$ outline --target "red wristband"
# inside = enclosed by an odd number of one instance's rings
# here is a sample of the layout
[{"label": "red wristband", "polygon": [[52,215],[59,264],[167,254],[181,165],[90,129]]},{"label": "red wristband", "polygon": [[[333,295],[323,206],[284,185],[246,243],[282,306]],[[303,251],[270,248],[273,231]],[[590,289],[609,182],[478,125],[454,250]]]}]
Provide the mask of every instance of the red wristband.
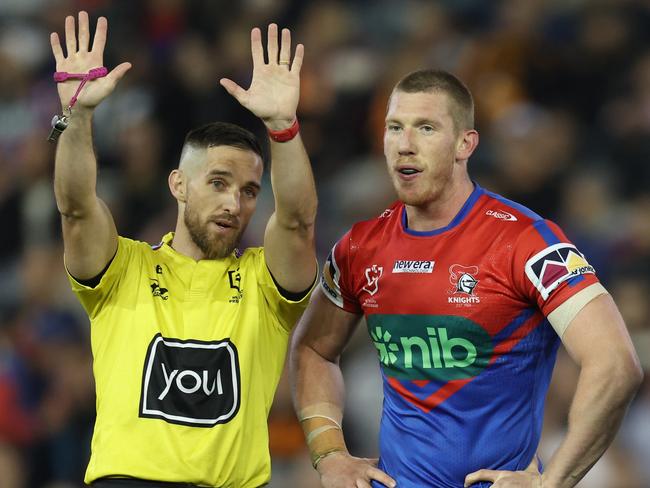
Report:
[{"label": "red wristband", "polygon": [[290,127],[286,129],[277,131],[269,129],[268,130],[269,137],[276,142],[286,142],[293,139],[297,135],[299,131],[299,123],[296,117]]}]

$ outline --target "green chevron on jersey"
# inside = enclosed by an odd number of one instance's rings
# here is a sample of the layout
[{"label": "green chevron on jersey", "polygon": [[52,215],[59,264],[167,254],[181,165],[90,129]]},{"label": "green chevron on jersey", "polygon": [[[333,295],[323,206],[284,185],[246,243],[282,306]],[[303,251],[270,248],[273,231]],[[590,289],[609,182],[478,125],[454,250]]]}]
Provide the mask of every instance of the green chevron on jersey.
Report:
[{"label": "green chevron on jersey", "polygon": [[402,380],[426,380],[447,381],[474,377],[487,367],[493,351],[492,341],[488,333],[476,323],[464,317],[439,315],[402,315],[372,314],[367,316],[367,323],[370,336],[378,352],[380,363],[385,375]]}]

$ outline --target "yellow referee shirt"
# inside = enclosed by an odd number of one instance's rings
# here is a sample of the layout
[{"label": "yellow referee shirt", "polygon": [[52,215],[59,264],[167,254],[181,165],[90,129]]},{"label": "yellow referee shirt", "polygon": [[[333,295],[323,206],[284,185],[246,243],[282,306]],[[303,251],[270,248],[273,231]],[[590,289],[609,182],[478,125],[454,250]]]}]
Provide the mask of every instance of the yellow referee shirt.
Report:
[{"label": "yellow referee shirt", "polygon": [[158,247],[120,237],[116,255],[97,286],[90,289],[69,276],[73,289],[91,319],[91,337],[97,398],[97,416],[92,442],[92,452],[85,478],[86,483],[108,476],[191,483],[205,486],[238,488],[259,487],[270,480],[270,458],[268,448],[267,417],[283,367],[290,330],[307,305],[308,296],[296,303],[286,299],[278,291],[266,266],[263,248],[252,248],[224,259],[196,261],[173,250],[169,244],[174,236],[170,232]]}]

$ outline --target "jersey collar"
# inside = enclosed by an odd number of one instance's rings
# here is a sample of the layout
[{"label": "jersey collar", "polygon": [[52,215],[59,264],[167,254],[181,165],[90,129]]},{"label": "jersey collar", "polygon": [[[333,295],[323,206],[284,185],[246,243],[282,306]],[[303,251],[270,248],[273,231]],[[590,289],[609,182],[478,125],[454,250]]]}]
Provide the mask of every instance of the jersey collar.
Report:
[{"label": "jersey collar", "polygon": [[[155,251],[158,250],[163,250],[172,255],[180,258],[189,260],[194,261],[189,257],[175,250],[171,245],[175,234],[173,231],[164,235],[159,243],[150,247]],[[232,258],[239,258],[244,254],[238,247],[228,257],[220,260],[202,260],[205,261],[214,261],[212,262],[223,261]]]},{"label": "jersey collar", "polygon": [[406,206],[403,204],[401,216],[401,222],[402,230],[409,235],[418,236],[433,236],[438,235],[452,229],[461,223],[473,208],[478,199],[484,193],[484,189],[474,182],[474,189],[457,214],[447,226],[429,231],[417,231],[408,228]]}]

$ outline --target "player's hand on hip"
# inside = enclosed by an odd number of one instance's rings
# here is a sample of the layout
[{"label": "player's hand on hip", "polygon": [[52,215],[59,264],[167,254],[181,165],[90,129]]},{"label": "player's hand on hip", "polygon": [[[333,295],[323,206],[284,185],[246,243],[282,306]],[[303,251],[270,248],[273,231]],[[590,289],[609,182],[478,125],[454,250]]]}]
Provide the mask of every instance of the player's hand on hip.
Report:
[{"label": "player's hand on hip", "polygon": [[222,78],[219,83],[242,105],[264,121],[268,128],[275,130],[287,129],[292,123],[295,117],[299,99],[300,89],[300,70],[303,62],[304,48],[303,44],[298,44],[292,61],[291,44],[291,33],[289,29],[282,29],[280,42],[278,43],[278,26],[271,23],[268,27],[267,54],[268,63],[265,63],[262,41],[262,33],[258,27],[251,30],[251,48],[253,63],[253,75],[250,87],[246,90],[230,79]]},{"label": "player's hand on hip", "polygon": [[390,488],[397,487],[396,482],[384,472],[377,468],[377,459],[357,458],[343,452],[339,452],[328,456],[322,459],[318,464],[317,469],[321,478],[321,484],[323,488],[371,488],[371,481],[375,480]]},{"label": "player's hand on hip", "polygon": [[[90,35],[89,16],[84,10],[78,13],[78,36],[74,16],[67,16],[65,20],[65,41],[66,53],[64,53],[57,33],[51,33],[50,38],[52,50],[56,63],[56,71],[72,73],[85,73],[94,68],[102,67],[108,24],[107,19],[101,16],[98,20],[92,45],[90,47]],[[109,72],[107,76],[88,81],[79,95],[74,109],[91,109],[96,106],[113,91],[117,83],[131,67],[131,63],[122,63]],[[56,83],[63,108],[68,106],[80,83],[80,79],[70,79],[64,82]]]},{"label": "player's hand on hip", "polygon": [[466,476],[464,486],[469,487],[474,484],[483,481],[492,482],[492,488],[542,488],[542,476],[539,471],[539,466],[537,460],[537,456],[534,456],[532,461],[525,470],[521,471],[492,470],[484,469],[471,473]]}]

